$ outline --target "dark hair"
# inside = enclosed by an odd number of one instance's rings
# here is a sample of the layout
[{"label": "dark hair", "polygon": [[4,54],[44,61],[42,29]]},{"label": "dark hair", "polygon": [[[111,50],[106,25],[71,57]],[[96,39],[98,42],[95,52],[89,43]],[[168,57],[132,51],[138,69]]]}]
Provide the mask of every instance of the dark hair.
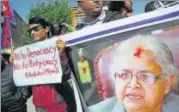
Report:
[{"label": "dark hair", "polygon": [[155,4],[155,1],[153,1],[148,3],[147,3],[145,7],[145,12],[149,12],[157,9],[154,4]]},{"label": "dark hair", "polygon": [[[109,4],[109,10],[114,11],[119,11],[120,12],[122,8],[125,8],[127,11],[127,7],[125,5],[125,1],[111,1]],[[132,6],[132,1],[130,1],[131,3]]]},{"label": "dark hair", "polygon": [[7,61],[9,61],[10,55],[9,53],[1,53],[3,59]]},{"label": "dark hair", "polygon": [[63,25],[62,24],[54,23],[53,23],[50,28],[51,30],[51,32],[52,36],[59,35],[62,33]]},{"label": "dark hair", "polygon": [[161,8],[166,8],[171,6],[178,5],[179,3],[178,1],[151,1],[153,2],[148,2],[145,7],[145,12],[148,12],[160,9]]},{"label": "dark hair", "polygon": [[[27,25],[34,24],[40,24],[43,28],[50,27],[49,21],[48,23],[45,19],[38,17],[34,17],[30,19],[29,20],[29,24]],[[51,35],[50,36],[50,31],[47,33],[48,37],[49,39]]]},{"label": "dark hair", "polygon": [[29,20],[29,25],[32,24],[39,24],[43,26],[44,28],[48,26],[49,26],[49,24],[45,19],[37,17],[34,17]]},{"label": "dark hair", "polygon": [[1,73],[4,69],[6,64],[9,63],[10,54],[6,53],[1,53]]}]

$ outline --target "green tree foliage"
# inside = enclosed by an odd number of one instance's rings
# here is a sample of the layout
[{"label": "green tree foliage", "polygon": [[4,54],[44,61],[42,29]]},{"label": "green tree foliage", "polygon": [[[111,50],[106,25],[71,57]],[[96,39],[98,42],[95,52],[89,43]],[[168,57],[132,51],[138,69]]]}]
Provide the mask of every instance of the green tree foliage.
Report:
[{"label": "green tree foliage", "polygon": [[22,36],[22,40],[21,40],[23,44],[27,45],[28,44],[32,43],[33,39],[28,31],[29,29],[28,25],[24,23],[23,22],[23,27]]},{"label": "green tree foliage", "polygon": [[48,3],[43,2],[39,2],[36,6],[31,7],[30,12],[28,18],[28,19],[36,16],[39,17],[41,17],[45,19],[51,23],[57,22],[55,23],[61,23],[65,22],[66,23],[71,24],[71,10],[68,6],[68,1],[64,0],[62,1],[56,1]]}]

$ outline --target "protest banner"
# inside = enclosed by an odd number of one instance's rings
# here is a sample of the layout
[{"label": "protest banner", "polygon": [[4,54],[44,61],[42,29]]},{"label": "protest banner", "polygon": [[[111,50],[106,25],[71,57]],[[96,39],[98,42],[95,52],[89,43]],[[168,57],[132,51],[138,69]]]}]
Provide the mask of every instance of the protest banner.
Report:
[{"label": "protest banner", "polygon": [[[108,75],[109,73],[108,68],[108,64],[110,63],[113,50],[124,40],[131,38],[134,36],[139,34],[144,35],[154,35],[164,40],[171,50],[173,54],[175,64],[179,69],[179,61],[178,63],[179,51],[176,49],[179,49],[178,44],[179,46],[179,27],[178,29],[179,21],[179,7],[170,7],[172,8],[163,9],[143,14],[130,17],[124,19],[111,22],[105,24],[88,27],[76,32],[71,33],[63,36],[63,37],[67,42],[67,46],[71,49],[69,53],[72,61],[75,76],[79,86],[79,90],[82,94],[81,98],[86,102],[81,105],[86,109],[85,111],[95,112],[95,108],[93,106],[111,97],[115,96],[114,91],[112,87],[111,80]],[[82,55],[84,60],[88,62],[90,70],[90,76],[86,76],[87,78],[91,77],[91,81],[83,81],[81,77],[82,74],[79,68],[79,62]],[[84,53],[81,54],[79,53],[82,48]]]},{"label": "protest banner", "polygon": [[13,65],[13,70],[14,68],[13,75],[15,83],[17,86],[32,85],[40,84],[53,83],[60,83],[61,81],[62,72],[61,67],[59,53],[57,48],[56,47],[56,41],[53,39],[57,39],[56,38],[49,40],[42,41],[44,42],[39,42],[29,45],[16,49],[14,52],[15,57]]}]

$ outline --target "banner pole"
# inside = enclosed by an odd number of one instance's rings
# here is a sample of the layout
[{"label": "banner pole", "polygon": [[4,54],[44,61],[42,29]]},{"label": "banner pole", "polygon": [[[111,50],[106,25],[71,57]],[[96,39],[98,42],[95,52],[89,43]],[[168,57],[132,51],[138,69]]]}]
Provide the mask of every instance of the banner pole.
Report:
[{"label": "banner pole", "polygon": [[13,50],[13,42],[12,38],[10,39],[11,45],[11,55],[12,55],[14,51]]}]

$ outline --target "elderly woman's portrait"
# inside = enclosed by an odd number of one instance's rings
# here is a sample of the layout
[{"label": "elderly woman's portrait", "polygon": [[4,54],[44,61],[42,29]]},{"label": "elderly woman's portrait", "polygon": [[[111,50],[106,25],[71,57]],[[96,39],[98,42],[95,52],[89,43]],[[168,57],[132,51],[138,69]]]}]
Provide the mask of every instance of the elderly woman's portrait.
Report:
[{"label": "elderly woman's portrait", "polygon": [[114,91],[115,97],[108,98],[97,104],[90,106],[89,109],[90,112],[148,112],[178,112],[179,108],[179,96],[174,93],[173,92],[174,87],[177,86],[177,79],[179,76],[179,71],[176,67],[173,60],[172,54],[168,46],[163,41],[156,37],[151,36],[137,35],[120,43],[115,49],[113,53],[111,61],[108,66],[109,72],[108,76],[110,77]]},{"label": "elderly woman's portrait", "polygon": [[[127,32],[123,34],[119,35],[115,35],[115,37],[110,36],[110,41],[99,42],[96,44],[87,44],[82,47],[77,45],[71,53],[71,56],[74,67],[74,71],[81,94],[80,98],[84,101],[82,104],[85,109],[89,112],[178,112],[179,108],[179,45],[179,25],[172,27],[164,27],[164,28],[141,33],[141,29],[137,30],[139,33],[132,34],[131,32]],[[80,65],[84,67],[78,67],[80,61]],[[87,69],[90,74],[88,74]],[[81,60],[81,56],[83,57]]]}]

